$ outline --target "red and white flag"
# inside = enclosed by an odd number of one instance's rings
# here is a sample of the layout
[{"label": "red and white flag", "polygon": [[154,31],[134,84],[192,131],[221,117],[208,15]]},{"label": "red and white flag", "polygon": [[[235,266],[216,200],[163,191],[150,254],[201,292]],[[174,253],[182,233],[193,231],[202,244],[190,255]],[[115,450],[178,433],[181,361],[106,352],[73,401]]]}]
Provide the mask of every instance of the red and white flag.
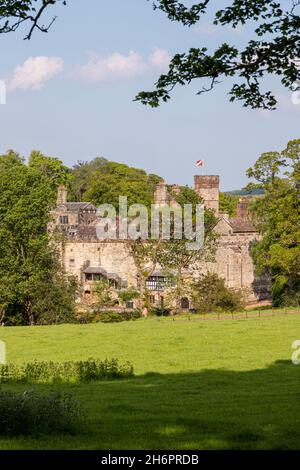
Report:
[{"label": "red and white flag", "polygon": [[202,167],[204,164],[204,160],[197,160],[196,163],[197,168],[198,167]]}]

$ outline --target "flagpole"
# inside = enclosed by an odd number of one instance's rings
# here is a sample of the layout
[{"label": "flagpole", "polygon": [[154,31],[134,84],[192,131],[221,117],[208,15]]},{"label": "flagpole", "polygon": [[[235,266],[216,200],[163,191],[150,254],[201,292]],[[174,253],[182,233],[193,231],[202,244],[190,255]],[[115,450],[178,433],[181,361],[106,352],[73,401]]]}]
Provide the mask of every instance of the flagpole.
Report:
[{"label": "flagpole", "polygon": [[205,164],[204,160],[200,159],[202,160],[197,160],[196,162],[196,166],[199,167],[200,165],[201,169],[201,176],[203,176],[204,172],[204,164]]}]

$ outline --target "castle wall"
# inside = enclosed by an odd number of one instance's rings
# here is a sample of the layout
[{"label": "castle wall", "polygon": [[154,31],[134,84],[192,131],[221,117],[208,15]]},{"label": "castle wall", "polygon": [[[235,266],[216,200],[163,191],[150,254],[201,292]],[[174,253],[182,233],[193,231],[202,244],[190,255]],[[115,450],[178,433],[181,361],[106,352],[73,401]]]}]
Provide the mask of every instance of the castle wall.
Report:
[{"label": "castle wall", "polygon": [[[87,203],[66,203],[67,194],[65,189],[62,185],[59,189],[58,203],[65,202],[52,211],[53,222],[49,226],[49,230],[53,231],[57,226],[70,236],[61,246],[61,252],[62,264],[64,271],[72,275],[76,276],[85,293],[92,287],[85,280],[84,272],[86,268],[100,268],[108,274],[115,274],[129,287],[137,287],[137,270],[126,241],[119,240],[105,241],[100,241],[96,238],[95,231],[96,212],[95,208]],[[234,289],[242,290],[245,302],[249,303],[270,299],[269,290],[269,279],[256,278],[251,252],[252,245],[257,239],[258,235],[247,217],[247,200],[241,200],[238,209],[238,218],[230,219],[223,214],[220,218],[216,228],[220,236],[215,262],[202,265],[195,266],[186,273],[186,277],[199,277],[199,273],[212,272],[225,279],[227,286]],[[203,199],[206,207],[214,210],[217,217],[219,212],[219,177],[214,175],[210,176],[195,175],[195,190]],[[176,203],[168,192],[166,183],[162,182],[157,185],[155,196],[155,203],[157,207],[168,205],[172,208]],[[61,216],[68,216],[68,222],[61,221]],[[173,191],[178,192],[180,187],[173,186]]]},{"label": "castle wall", "polygon": [[214,272],[220,277],[224,278],[228,287],[230,288],[242,290],[244,298],[247,303],[255,302],[259,300],[270,300],[269,289],[269,283],[267,279],[256,277],[251,251],[252,244],[257,240],[257,234],[236,234],[222,235],[220,239],[219,246],[216,255],[216,263],[208,263],[205,269]]},{"label": "castle wall", "polygon": [[[198,267],[198,273],[213,272],[220,277],[224,278],[228,287],[243,291],[244,296],[244,300],[248,303],[269,299],[268,290],[269,286],[267,280],[255,278],[254,266],[250,252],[252,243],[256,240],[256,234],[232,234],[221,236],[214,263],[208,263]],[[77,277],[79,282],[84,286],[83,270],[88,266],[103,268],[109,273],[117,274],[122,280],[127,281],[129,287],[137,287],[137,271],[133,259],[130,254],[126,242],[122,241],[98,242],[100,241],[91,242],[71,241],[64,244],[62,259],[65,271]],[[197,271],[193,274],[197,276]]]},{"label": "castle wall", "polygon": [[77,277],[79,282],[83,282],[83,270],[89,266],[102,268],[109,273],[117,274],[123,280],[127,281],[129,286],[136,286],[136,270],[134,262],[129,253],[128,245],[121,241],[98,242],[69,241],[64,244],[62,252],[62,261],[65,271]]}]

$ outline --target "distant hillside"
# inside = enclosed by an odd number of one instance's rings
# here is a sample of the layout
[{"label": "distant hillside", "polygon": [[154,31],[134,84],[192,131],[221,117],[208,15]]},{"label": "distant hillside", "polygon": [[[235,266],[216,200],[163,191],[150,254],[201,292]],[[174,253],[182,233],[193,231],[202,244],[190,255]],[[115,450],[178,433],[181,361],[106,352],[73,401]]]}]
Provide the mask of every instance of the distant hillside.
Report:
[{"label": "distant hillside", "polygon": [[252,196],[265,194],[263,189],[254,189],[250,191],[248,191],[245,189],[242,189],[238,190],[234,190],[225,192],[225,194],[237,196]]}]

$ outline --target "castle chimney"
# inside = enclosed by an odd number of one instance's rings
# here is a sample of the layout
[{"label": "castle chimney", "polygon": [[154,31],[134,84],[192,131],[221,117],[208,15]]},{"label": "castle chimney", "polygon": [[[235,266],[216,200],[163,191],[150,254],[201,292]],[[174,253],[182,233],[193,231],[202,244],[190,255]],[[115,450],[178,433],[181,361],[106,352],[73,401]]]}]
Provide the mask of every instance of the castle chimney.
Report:
[{"label": "castle chimney", "polygon": [[156,206],[160,206],[168,204],[167,203],[167,186],[165,182],[166,181],[162,181],[157,184],[156,189],[154,196],[154,201]]},{"label": "castle chimney", "polygon": [[62,205],[66,205],[67,201],[67,191],[66,187],[62,184],[58,187],[57,205],[58,206]]},{"label": "castle chimney", "polygon": [[195,175],[194,180],[194,188],[196,193],[203,199],[205,207],[209,209],[213,209],[217,217],[219,213],[219,176],[215,175]]},{"label": "castle chimney", "polygon": [[246,198],[240,198],[237,207],[237,218],[249,218],[248,201],[248,199]]}]

